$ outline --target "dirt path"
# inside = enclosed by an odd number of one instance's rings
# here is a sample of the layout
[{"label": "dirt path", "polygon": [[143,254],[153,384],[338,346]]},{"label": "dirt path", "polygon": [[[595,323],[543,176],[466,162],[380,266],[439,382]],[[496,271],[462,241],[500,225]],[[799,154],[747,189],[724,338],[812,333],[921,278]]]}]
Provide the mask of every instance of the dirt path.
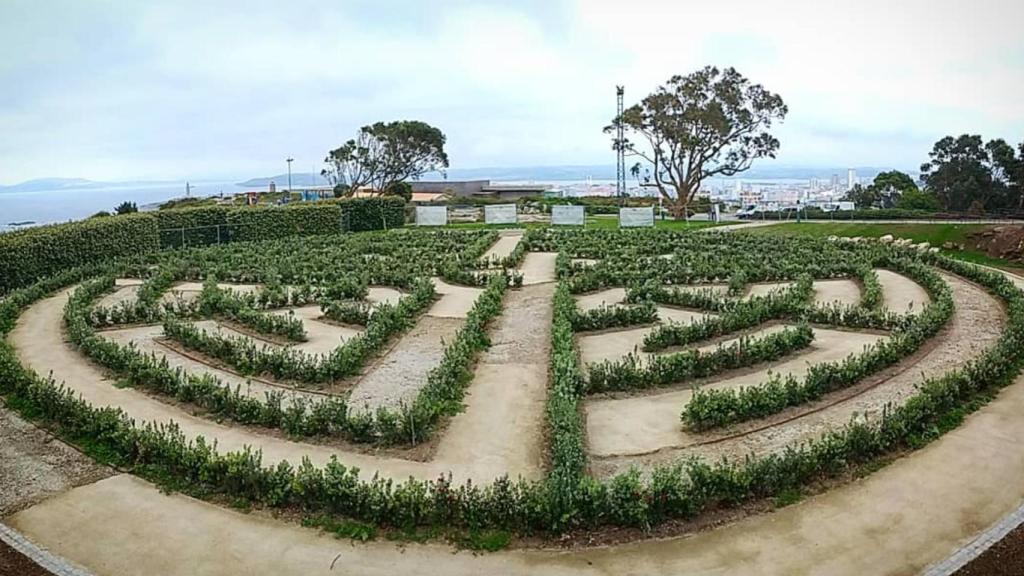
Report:
[{"label": "dirt path", "polygon": [[555,262],[558,253],[549,252],[529,252],[525,256],[519,269],[523,275],[523,285],[532,285],[552,282],[556,281]]},{"label": "dirt path", "polygon": [[902,314],[909,311],[917,312],[923,309],[931,301],[928,293],[918,284],[912,280],[898,273],[883,269],[877,269],[876,272],[882,288],[884,307],[893,312]]},{"label": "dirt path", "polygon": [[813,282],[814,298],[813,302],[817,306],[826,306],[837,303],[847,305],[855,305],[859,303],[861,298],[861,290],[859,284],[855,281],[847,279],[836,279],[832,280],[817,280]]},{"label": "dirt path", "polygon": [[248,428],[219,424],[193,415],[189,412],[161,401],[137,390],[114,387],[114,381],[105,377],[102,371],[84,358],[64,339],[61,331],[63,307],[70,293],[70,289],[31,305],[22,315],[8,338],[23,365],[42,375],[50,374],[95,407],[115,406],[120,408],[138,423],[176,421],[187,438],[202,436],[209,440],[216,440],[221,451],[236,451],[248,446],[262,451],[264,463],[275,463],[285,460],[299,466],[306,455],[314,464],[323,465],[335,454],[343,464],[359,467],[361,478],[370,479],[374,474],[400,481],[412,477],[428,479],[451,473],[454,481],[460,483],[471,478],[475,482],[486,482],[507,474],[515,479],[522,472],[513,467],[488,461],[474,462],[467,466],[453,466],[436,458],[430,462],[417,462],[264,436]]},{"label": "dirt path", "polygon": [[[952,318],[925,353],[913,357],[884,372],[881,383],[869,378],[866,387],[853,387],[861,393],[851,397],[844,391],[837,392],[812,405],[796,407],[780,415],[778,424],[764,427],[765,422],[753,422],[745,428],[749,433],[723,439],[712,444],[694,444],[680,448],[665,445],[660,449],[638,435],[637,444],[659,451],[638,456],[595,458],[591,469],[598,475],[610,475],[634,465],[645,467],[690,456],[697,456],[713,460],[723,458],[741,458],[749,454],[764,454],[783,450],[786,446],[816,437],[848,422],[855,417],[877,418],[887,404],[899,405],[913,395],[924,378],[937,377],[961,366],[994,345],[1005,325],[1005,315],[999,302],[980,287],[942,272],[943,279],[951,286],[956,307]],[[639,450],[616,440],[614,432],[606,433],[607,447],[603,454],[615,454],[624,448],[636,454]],[[673,412],[677,426],[683,398],[680,398]],[[663,421],[668,421],[668,408],[651,407],[651,411],[664,410]],[[665,443],[670,440],[666,424]],[[839,332],[850,338],[855,333]],[[609,426],[617,423],[609,416]],[[640,419],[646,426],[651,419]],[[686,434],[677,428],[675,434]],[[846,346],[843,341],[836,346]]]},{"label": "dirt path", "polygon": [[440,297],[428,311],[426,315],[443,318],[465,318],[483,289],[479,288],[454,285],[436,277],[432,279],[436,292]]},{"label": "dirt path", "polygon": [[[296,398],[302,398],[312,401],[320,400],[324,394],[297,390],[286,384],[275,383],[261,378],[252,379],[229,371],[220,369],[208,363],[199,354],[194,355],[183,350],[179,351],[173,343],[165,343],[163,339],[163,330],[161,325],[152,325],[104,331],[99,332],[100,336],[122,345],[134,345],[136,349],[145,354],[152,354],[167,361],[170,367],[184,369],[187,373],[196,375],[207,374],[217,378],[233,388],[238,388],[241,394],[262,400],[266,399],[266,392],[286,391],[286,402]],[[202,321],[196,324],[204,328],[217,325],[212,321]],[[232,330],[231,335],[240,335]],[[220,333],[229,333],[226,329]]]},{"label": "dirt path", "polygon": [[143,280],[132,278],[119,278],[115,280],[115,291],[102,297],[98,301],[96,305],[107,308],[112,308],[117,306],[124,302],[130,302],[135,300],[140,286],[143,284]]},{"label": "dirt path", "polygon": [[83,484],[89,483],[108,476],[112,473],[108,468],[96,464],[93,460],[61,442],[56,440],[49,434],[22,419],[4,406],[0,399],[0,518],[27,507],[53,495]]},{"label": "dirt path", "polygon": [[506,295],[502,313],[496,321],[491,334],[492,346],[482,356],[476,367],[473,380],[467,394],[464,411],[453,418],[435,453],[437,460],[468,466],[475,462],[487,462],[494,466],[511,466],[528,477],[538,478],[542,476],[544,453],[544,410],[547,392],[548,364],[550,353],[550,330],[554,284],[542,284],[511,291]]},{"label": "dirt path", "polygon": [[[623,398],[605,398],[586,401],[585,410],[590,454],[596,458],[643,454],[670,447],[685,447],[701,441],[701,436],[683,430],[680,420],[680,412],[692,396],[692,390],[687,388],[652,394]],[[789,375],[802,379],[811,365],[840,360],[851,354],[858,353],[867,345],[879,340],[881,336],[815,328],[815,340],[808,349],[781,362],[773,363],[763,368],[736,376],[704,384],[704,389],[735,389],[746,386],[753,386],[765,382],[771,374]]]},{"label": "dirt path", "polygon": [[487,262],[491,262],[503,259],[509,256],[522,239],[524,232],[521,230],[500,230],[498,240],[481,256],[481,260]]},{"label": "dirt path", "polygon": [[239,513],[178,495],[166,495],[141,480],[122,475],[76,489],[15,515],[7,522],[33,540],[103,576],[145,572],[171,576],[277,574],[329,575],[350,571],[366,576],[402,574],[430,576],[496,574],[548,576],[682,574],[725,576],[819,574],[833,576],[895,576],[913,574],[942,559],[1024,500],[1024,442],[1024,380],[1023,376],[953,432],[867,477],[768,514],[749,517],[724,527],[683,537],[580,550],[516,550],[480,555],[460,552],[439,544],[397,546],[385,541],[356,544],[259,515]]},{"label": "dirt path", "polygon": [[367,374],[354,385],[348,400],[350,411],[354,413],[375,413],[379,408],[398,409],[403,405],[409,406],[427,382],[427,376],[442,360],[447,343],[452,342],[465,321],[453,318],[441,318],[423,315],[416,323],[389,351],[368,370]]},{"label": "dirt path", "polygon": [[302,321],[307,337],[307,341],[293,344],[294,348],[309,354],[327,354],[351,338],[364,332],[364,328],[356,326],[346,326],[338,324],[323,322],[319,320],[322,316],[320,305],[312,305],[302,307],[278,310],[271,312],[277,315],[285,316],[293,314]]}]

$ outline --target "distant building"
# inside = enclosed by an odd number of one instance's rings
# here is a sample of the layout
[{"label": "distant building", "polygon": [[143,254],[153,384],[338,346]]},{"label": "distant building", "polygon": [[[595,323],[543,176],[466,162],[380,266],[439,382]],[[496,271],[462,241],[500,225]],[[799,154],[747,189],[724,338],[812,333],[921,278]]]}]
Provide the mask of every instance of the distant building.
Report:
[{"label": "distant building", "polygon": [[838,191],[839,187],[839,175],[837,174],[833,174],[831,178],[831,187],[833,191]]},{"label": "distant building", "polygon": [[857,182],[856,170],[850,167],[847,174],[847,191],[852,190]]},{"label": "distant building", "polygon": [[413,193],[423,193],[444,194],[456,197],[483,197],[498,198],[514,200],[523,197],[544,195],[553,187],[543,184],[492,184],[490,180],[446,181],[410,181]]}]

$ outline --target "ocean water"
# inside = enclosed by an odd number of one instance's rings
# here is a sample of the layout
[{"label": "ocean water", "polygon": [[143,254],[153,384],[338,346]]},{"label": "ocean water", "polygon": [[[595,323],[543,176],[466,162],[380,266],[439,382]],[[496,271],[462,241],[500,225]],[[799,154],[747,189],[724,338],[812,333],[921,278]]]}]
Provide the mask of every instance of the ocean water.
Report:
[{"label": "ocean water", "polygon": [[[117,205],[124,201],[133,201],[142,209],[148,205],[156,204],[185,195],[185,183],[163,182],[159,183],[140,183],[78,188],[65,188],[24,192],[0,192],[0,230],[10,229],[12,222],[33,222],[37,224],[53,223],[82,219],[103,210],[112,212]],[[191,183],[191,196],[216,196],[222,192],[226,195],[245,191],[233,182],[208,181]]]}]

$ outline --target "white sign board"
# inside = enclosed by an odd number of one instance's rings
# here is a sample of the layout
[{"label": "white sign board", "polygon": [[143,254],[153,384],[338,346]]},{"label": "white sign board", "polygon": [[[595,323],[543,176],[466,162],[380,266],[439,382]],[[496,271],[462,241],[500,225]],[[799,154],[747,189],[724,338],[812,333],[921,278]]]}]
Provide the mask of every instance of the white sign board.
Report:
[{"label": "white sign board", "polygon": [[516,204],[501,204],[499,205],[485,205],[485,223],[490,224],[513,224],[517,223]]},{"label": "white sign board", "polygon": [[621,228],[630,227],[650,227],[654,226],[654,209],[652,205],[651,207],[629,208],[620,208],[619,215],[619,224]]},{"label": "white sign board", "polygon": [[416,206],[416,224],[419,226],[443,226],[447,224],[447,206]]},{"label": "white sign board", "polygon": [[573,225],[580,226],[584,225],[585,219],[585,211],[583,206],[565,205],[553,205],[551,208],[551,225]]}]

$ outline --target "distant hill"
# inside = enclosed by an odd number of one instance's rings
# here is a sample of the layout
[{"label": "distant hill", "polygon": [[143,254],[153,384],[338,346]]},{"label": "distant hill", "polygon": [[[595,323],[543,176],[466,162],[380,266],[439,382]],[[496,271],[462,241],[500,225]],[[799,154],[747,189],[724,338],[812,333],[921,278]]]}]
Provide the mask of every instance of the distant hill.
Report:
[{"label": "distant hill", "polygon": [[[278,188],[287,187],[288,183],[288,175],[286,173],[268,177],[256,177],[236,184],[239,186],[249,188],[267,188],[272,180]],[[318,174],[310,173],[292,173],[291,180],[293,187],[302,186],[323,186],[330,185],[328,181]]]},{"label": "distant hill", "polygon": [[80,178],[41,178],[27,181],[12,185],[6,186],[0,185],[0,193],[13,192],[31,192],[44,190],[67,189],[92,188],[106,185],[103,183]]}]

